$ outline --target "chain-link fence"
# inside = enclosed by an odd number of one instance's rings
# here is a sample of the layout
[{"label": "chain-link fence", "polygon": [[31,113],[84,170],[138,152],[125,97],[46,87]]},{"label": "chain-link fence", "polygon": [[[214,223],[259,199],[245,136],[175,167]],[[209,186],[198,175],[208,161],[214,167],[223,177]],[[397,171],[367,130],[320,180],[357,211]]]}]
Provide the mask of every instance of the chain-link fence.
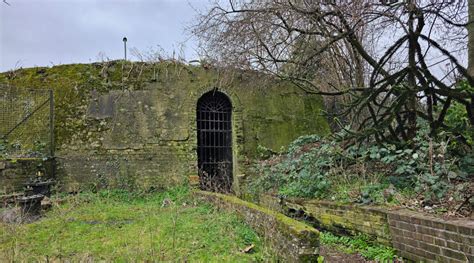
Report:
[{"label": "chain-link fence", "polygon": [[54,106],[53,94],[51,90],[37,89],[23,89],[11,87],[0,87],[0,157],[7,158],[46,157],[50,157],[54,156],[53,124]]}]

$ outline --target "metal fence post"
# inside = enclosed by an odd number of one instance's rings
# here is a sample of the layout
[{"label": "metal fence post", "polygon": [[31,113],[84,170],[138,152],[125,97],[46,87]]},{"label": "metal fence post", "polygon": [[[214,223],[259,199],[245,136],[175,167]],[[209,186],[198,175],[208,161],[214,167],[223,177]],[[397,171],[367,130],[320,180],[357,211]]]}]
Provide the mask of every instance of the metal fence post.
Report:
[{"label": "metal fence post", "polygon": [[50,102],[50,124],[49,122],[50,130],[50,157],[53,158],[54,156],[54,115],[54,94],[52,88],[49,92]]}]

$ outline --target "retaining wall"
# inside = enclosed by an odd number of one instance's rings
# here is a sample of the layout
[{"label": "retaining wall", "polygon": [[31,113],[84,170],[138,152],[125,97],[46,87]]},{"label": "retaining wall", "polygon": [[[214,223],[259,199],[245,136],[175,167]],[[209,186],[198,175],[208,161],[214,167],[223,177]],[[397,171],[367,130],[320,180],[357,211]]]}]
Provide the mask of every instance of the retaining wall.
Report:
[{"label": "retaining wall", "polygon": [[474,220],[444,220],[421,214],[416,212],[404,210],[387,212],[393,247],[397,249],[401,256],[417,261],[434,262],[474,262]]},{"label": "retaining wall", "polygon": [[260,200],[264,206],[276,208],[286,214],[302,217],[311,222],[318,228],[345,235],[366,234],[376,242],[394,247],[400,256],[416,262],[474,262],[474,220],[467,219],[447,220],[404,209],[390,210],[384,208],[360,205],[351,205],[339,204],[332,202],[312,200],[281,200],[277,198],[266,196]]},{"label": "retaining wall", "polygon": [[319,232],[312,227],[272,210],[242,200],[236,197],[215,193],[200,191],[195,191],[196,195],[214,204],[221,209],[229,210],[236,213],[249,225],[270,244],[279,257],[285,260],[285,262],[316,262],[319,255]]}]

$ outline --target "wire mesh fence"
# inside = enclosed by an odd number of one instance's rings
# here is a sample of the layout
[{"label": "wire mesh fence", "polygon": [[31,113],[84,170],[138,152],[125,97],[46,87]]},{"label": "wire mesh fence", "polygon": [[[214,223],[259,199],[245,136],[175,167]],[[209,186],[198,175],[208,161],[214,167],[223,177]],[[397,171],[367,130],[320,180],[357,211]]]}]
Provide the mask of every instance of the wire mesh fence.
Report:
[{"label": "wire mesh fence", "polygon": [[53,124],[53,94],[51,90],[37,89],[23,89],[11,87],[0,87],[0,157],[7,158],[38,157],[48,157],[54,155]]}]

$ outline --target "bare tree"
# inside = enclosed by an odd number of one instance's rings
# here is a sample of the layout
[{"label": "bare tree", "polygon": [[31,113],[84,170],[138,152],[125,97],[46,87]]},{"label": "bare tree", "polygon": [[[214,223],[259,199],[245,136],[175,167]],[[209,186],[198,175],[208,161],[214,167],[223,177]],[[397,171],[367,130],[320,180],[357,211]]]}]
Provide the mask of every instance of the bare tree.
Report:
[{"label": "bare tree", "polygon": [[[283,79],[290,80],[307,92],[331,96],[347,96],[351,98],[348,107],[341,113],[365,116],[359,123],[361,137],[373,136],[377,141],[407,141],[413,138],[417,130],[417,118],[429,121],[433,135],[444,126],[444,119],[451,104],[455,101],[465,106],[471,125],[474,124],[474,93],[470,87],[474,87],[474,83],[465,66],[466,44],[468,20],[467,1],[422,0],[386,1],[360,0],[321,0],[317,1],[297,0],[231,0],[226,3],[217,2],[209,11],[201,15],[198,23],[194,28],[194,33],[200,40],[206,55],[221,64],[247,68],[273,74]],[[465,81],[468,85],[459,85],[460,81]]]}]

